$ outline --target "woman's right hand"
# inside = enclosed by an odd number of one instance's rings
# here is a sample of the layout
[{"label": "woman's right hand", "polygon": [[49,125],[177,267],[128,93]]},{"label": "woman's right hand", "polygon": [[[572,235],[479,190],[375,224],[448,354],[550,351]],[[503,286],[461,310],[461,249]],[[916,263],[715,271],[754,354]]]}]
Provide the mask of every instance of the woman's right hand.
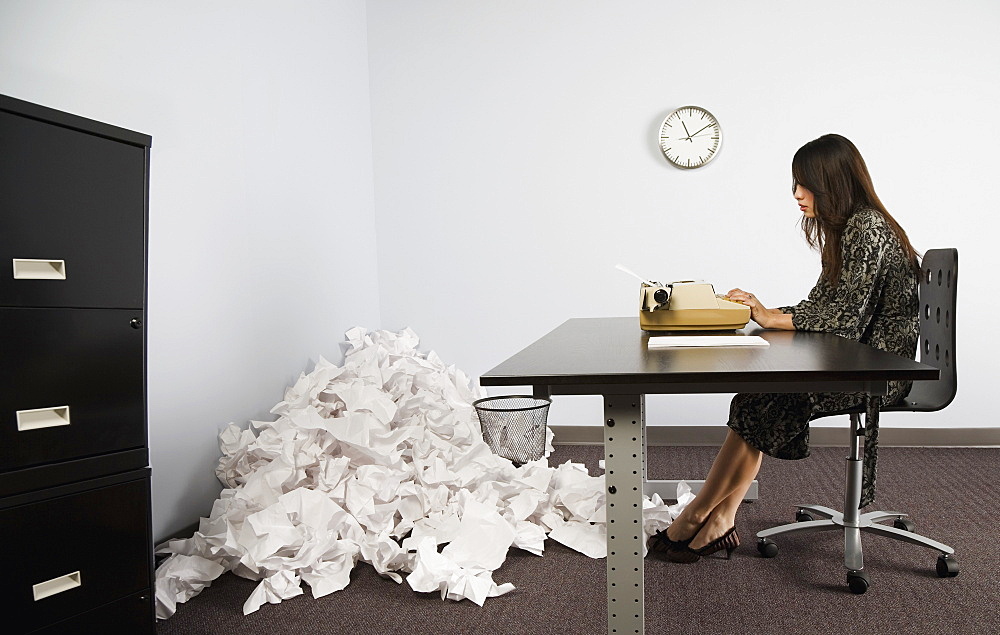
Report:
[{"label": "woman's right hand", "polygon": [[741,303],[749,307],[751,311],[751,318],[761,327],[767,329],[795,330],[791,314],[787,314],[778,309],[768,309],[751,293],[737,288],[729,291],[725,297],[731,301]]},{"label": "woman's right hand", "polygon": [[726,298],[731,301],[743,304],[749,307],[751,311],[751,318],[759,325],[764,328],[769,328],[769,319],[772,312],[763,305],[756,297],[753,293],[737,288],[731,290],[726,294]]}]

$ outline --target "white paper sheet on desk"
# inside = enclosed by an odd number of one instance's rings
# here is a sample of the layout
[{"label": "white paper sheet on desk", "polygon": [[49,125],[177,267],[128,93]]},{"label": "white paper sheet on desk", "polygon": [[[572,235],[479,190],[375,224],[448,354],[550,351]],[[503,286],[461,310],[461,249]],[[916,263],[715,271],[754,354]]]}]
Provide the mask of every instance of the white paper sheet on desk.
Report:
[{"label": "white paper sheet on desk", "polygon": [[700,335],[696,336],[669,336],[649,337],[648,344],[649,349],[685,347],[724,347],[747,346],[769,346],[769,341],[757,336],[709,335]]}]

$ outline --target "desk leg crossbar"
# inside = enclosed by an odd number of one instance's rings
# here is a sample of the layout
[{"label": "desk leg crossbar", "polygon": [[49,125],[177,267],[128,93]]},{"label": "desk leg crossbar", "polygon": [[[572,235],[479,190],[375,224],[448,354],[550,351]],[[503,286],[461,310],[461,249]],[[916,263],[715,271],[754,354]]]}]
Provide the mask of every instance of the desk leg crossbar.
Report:
[{"label": "desk leg crossbar", "polygon": [[608,633],[640,635],[644,629],[642,495],[645,460],[644,427],[644,395],[604,395],[605,465],[608,544],[607,567]]}]

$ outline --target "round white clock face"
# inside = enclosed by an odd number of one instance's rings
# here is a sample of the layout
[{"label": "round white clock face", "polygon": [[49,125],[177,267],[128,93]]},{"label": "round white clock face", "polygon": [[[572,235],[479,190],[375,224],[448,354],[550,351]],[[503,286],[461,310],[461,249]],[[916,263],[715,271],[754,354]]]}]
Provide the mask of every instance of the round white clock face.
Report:
[{"label": "round white clock face", "polygon": [[721,146],[722,138],[721,128],[715,117],[705,109],[695,106],[684,106],[673,111],[665,119],[661,125],[659,133],[660,148],[668,160],[677,167],[688,169],[704,166],[716,156]]}]

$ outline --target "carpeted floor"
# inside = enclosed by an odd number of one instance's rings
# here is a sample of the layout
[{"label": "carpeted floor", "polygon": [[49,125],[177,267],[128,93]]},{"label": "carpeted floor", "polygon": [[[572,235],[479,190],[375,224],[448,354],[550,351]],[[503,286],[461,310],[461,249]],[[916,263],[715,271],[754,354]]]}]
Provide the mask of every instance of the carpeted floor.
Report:
[{"label": "carpeted floor", "polygon": [[[864,596],[848,592],[842,560],[843,539],[838,532],[782,537],[778,557],[766,560],[756,553],[755,532],[793,519],[795,503],[818,503],[841,509],[845,449],[816,447],[811,458],[795,463],[766,458],[759,476],[761,499],[743,506],[738,521],[743,543],[730,560],[706,559],[688,566],[647,559],[645,573],[646,633],[699,634],[840,633],[889,634],[1000,633],[1000,535],[995,518],[1000,507],[1000,449],[930,448],[882,448],[880,454],[877,508],[910,513],[917,531],[954,547],[962,568],[959,577],[941,580],[935,574],[936,551],[869,535],[863,537],[865,564],[873,585]],[[368,564],[358,564],[347,589],[314,601],[307,588],[305,594],[244,617],[240,608],[257,583],[226,574],[157,627],[158,635],[324,633],[381,634],[569,634],[598,633],[606,631],[605,560],[593,560],[549,540],[542,558],[512,548],[505,564],[493,575],[497,584],[512,582],[518,589],[502,597],[488,599],[482,609],[471,602],[442,601],[437,594],[415,594],[407,585],[380,578]],[[650,447],[648,454],[649,478],[704,478],[715,454],[714,447]],[[595,475],[604,450],[598,446],[558,446],[549,463],[584,462]]]}]

